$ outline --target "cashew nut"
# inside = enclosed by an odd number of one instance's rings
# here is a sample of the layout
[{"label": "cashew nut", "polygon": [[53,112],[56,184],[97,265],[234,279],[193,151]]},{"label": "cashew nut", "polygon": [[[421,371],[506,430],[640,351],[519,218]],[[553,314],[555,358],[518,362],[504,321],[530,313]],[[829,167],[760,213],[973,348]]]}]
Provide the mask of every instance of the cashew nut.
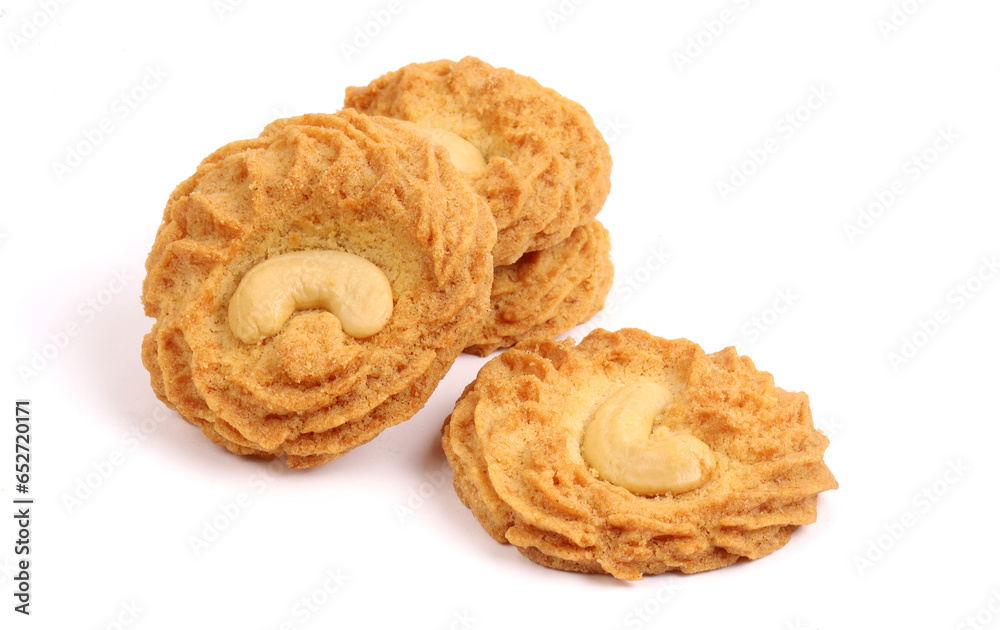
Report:
[{"label": "cashew nut", "polygon": [[445,148],[449,155],[451,162],[462,175],[472,175],[486,168],[486,162],[481,152],[469,142],[453,132],[440,128],[422,125],[407,121],[401,121],[414,131],[432,143]]},{"label": "cashew nut", "polygon": [[363,258],[343,251],[312,250],[287,253],[270,258],[254,267],[243,277],[229,303],[228,322],[233,334],[242,341],[251,344],[278,332],[295,310],[322,308],[328,310],[339,319],[344,332],[356,338],[365,338],[373,335],[383,328],[391,316],[393,305],[391,286],[386,276],[377,266]]},{"label": "cashew nut", "polygon": [[654,419],[671,401],[673,395],[664,387],[656,383],[645,382],[622,387],[601,404],[585,431],[583,442],[583,454],[586,461],[606,480],[638,494],[647,495],[684,492],[696,488],[706,480],[714,467],[717,460],[708,445],[693,436],[668,432],[651,436]]}]

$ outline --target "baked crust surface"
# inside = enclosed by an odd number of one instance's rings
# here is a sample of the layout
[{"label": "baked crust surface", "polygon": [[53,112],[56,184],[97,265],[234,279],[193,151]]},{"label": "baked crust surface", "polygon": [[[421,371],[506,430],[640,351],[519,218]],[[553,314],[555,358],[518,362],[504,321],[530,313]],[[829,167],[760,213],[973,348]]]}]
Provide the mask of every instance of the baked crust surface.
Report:
[{"label": "baked crust surface", "polygon": [[585,108],[533,79],[507,69],[494,67],[474,57],[466,57],[457,62],[446,60],[410,64],[379,77],[366,86],[346,88],[345,106],[370,114],[396,118],[451,131],[474,145],[488,162],[485,170],[468,178],[474,189],[488,201],[497,223],[498,241],[494,251],[495,265],[512,265],[526,252],[548,248],[568,238],[573,229],[590,221],[602,207],[610,189],[611,151]]},{"label": "baked crust surface", "polygon": [[[757,370],[752,361],[730,347],[710,355],[689,340],[665,340],[635,328],[613,332],[597,329],[575,346],[572,340],[524,342],[490,360],[462,395],[442,429],[442,445],[454,472],[454,486],[459,496],[494,539],[515,545],[526,557],[545,566],[572,571],[609,574],[629,580],[673,570],[691,573],[727,566],[741,558],[756,559],[785,545],[796,527],[816,521],[817,493],[838,487],[822,458],[829,440],[814,428],[806,394],[775,388],[771,374]],[[690,433],[710,446],[719,463],[701,487],[674,495],[640,496],[604,480],[585,460],[581,450],[582,435],[596,408],[621,387],[641,381],[659,382],[671,390],[675,401],[657,420],[656,427]]]},{"label": "baked crust surface", "polygon": [[[290,467],[310,467],[330,461],[418,411],[461,350],[488,307],[496,233],[491,211],[448,161],[447,153],[393,120],[345,110],[337,114],[308,115],[274,121],[257,138],[230,143],[213,153],[171,194],[147,264],[142,297],[146,314],[157,319],[143,343],[142,357],[157,396],[214,441],[233,452],[270,458],[284,455]],[[344,333],[337,318],[324,310],[303,310],[292,315],[278,333],[255,344],[243,343],[232,334],[227,323],[228,303],[243,275],[263,260],[289,251],[329,249],[355,253],[378,266],[391,283],[394,306],[388,325],[372,337],[358,340]]]},{"label": "baked crust surface", "polygon": [[465,349],[467,353],[485,356],[501,348],[506,348],[528,339],[551,339],[586,321],[602,309],[613,282],[613,267],[610,254],[610,238],[607,230],[595,219],[575,229],[566,240],[546,249],[527,253],[515,263],[495,268],[489,313],[474,336],[474,343]]}]

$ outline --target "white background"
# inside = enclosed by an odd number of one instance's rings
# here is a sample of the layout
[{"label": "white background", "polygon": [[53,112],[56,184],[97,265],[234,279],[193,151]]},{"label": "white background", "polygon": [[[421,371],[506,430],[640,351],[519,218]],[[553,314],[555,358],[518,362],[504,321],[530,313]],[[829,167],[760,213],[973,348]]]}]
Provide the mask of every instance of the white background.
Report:
[{"label": "white background", "polygon": [[[13,614],[15,521],[0,518],[0,626],[22,628],[285,628],[358,627],[461,628],[562,627],[921,628],[1000,627],[1000,579],[996,529],[1000,278],[985,262],[1000,256],[997,188],[1000,88],[999,6],[992,2],[727,0],[666,6],[605,0],[489,3],[386,0],[351,2],[36,2],[0,3],[1,134],[2,408],[0,514],[13,512],[14,400],[32,400],[31,617]],[[600,325],[640,327],[664,337],[687,337],[711,352],[735,343],[784,388],[809,392],[816,421],[832,439],[826,460],[842,486],[821,496],[818,523],[799,529],[786,547],[765,558],[694,576],[666,575],[629,583],[542,568],[492,540],[455,496],[438,440],[441,423],[484,359],[462,356],[419,415],[321,469],[294,473],[220,450],[155,399],[139,357],[140,338],[151,328],[139,301],[144,264],[169,193],[207,154],[228,141],[254,136],[275,117],[339,109],[345,89],[411,62],[468,55],[527,74],[586,106],[605,134],[614,156],[613,189],[600,218],[611,231],[617,280]],[[87,154],[65,169],[70,148]],[[194,537],[212,538],[206,549],[192,546]]]}]

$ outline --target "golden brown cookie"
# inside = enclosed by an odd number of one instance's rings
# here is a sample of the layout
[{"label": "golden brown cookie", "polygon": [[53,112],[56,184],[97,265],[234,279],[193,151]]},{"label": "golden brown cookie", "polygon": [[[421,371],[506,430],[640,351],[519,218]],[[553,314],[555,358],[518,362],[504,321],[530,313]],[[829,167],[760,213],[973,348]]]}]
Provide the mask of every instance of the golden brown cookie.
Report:
[{"label": "golden brown cookie", "polygon": [[272,457],[284,455],[290,467],[310,467],[328,462],[417,412],[467,342],[473,327],[487,311],[496,228],[488,207],[451,165],[446,153],[396,121],[346,110],[334,115],[310,115],[274,121],[258,138],[231,143],[214,152],[171,194],[148,261],[142,296],[147,315],[157,319],[143,343],[142,357],[157,396],[217,443],[236,453]]},{"label": "golden brown cookie", "polygon": [[756,559],[785,545],[796,526],[815,522],[818,493],[838,486],[822,459],[829,440],[814,428],[806,395],[776,388],[770,374],[757,370],[749,358],[739,356],[732,347],[707,355],[692,341],[662,339],[633,328],[613,333],[598,328],[580,342],[524,342],[490,360],[466,389],[443,428],[443,448],[454,471],[454,485],[459,496],[494,539],[515,545],[528,558],[548,567],[634,579],[675,569],[689,573],[724,567],[742,558]]},{"label": "golden brown cookie", "polygon": [[411,64],[383,75],[366,86],[347,88],[345,105],[369,114],[393,117],[455,134],[474,146],[486,161],[480,169],[470,167],[467,176],[474,189],[487,199],[498,223],[498,242],[494,250],[495,265],[513,265],[524,253],[550,247],[568,238],[573,229],[590,221],[601,208],[610,189],[611,156],[607,145],[585,108],[530,78],[503,68],[496,68],[472,56],[456,62],[446,60]]},{"label": "golden brown cookie", "polygon": [[485,356],[500,348],[505,348],[527,339],[551,339],[586,321],[601,309],[612,284],[613,268],[610,256],[610,239],[607,230],[595,219],[575,229],[566,240],[546,249],[527,253],[513,264],[495,268],[490,311],[473,338],[474,343],[464,350],[468,353]]}]

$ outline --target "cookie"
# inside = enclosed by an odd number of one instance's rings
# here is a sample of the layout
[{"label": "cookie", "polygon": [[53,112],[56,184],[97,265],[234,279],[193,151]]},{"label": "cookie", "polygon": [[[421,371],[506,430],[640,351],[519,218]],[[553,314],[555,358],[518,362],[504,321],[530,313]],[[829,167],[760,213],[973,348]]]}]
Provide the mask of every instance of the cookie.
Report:
[{"label": "cookie", "polygon": [[147,263],[142,298],[146,314],[157,320],[143,342],[142,357],[156,395],[214,441],[235,453],[284,458],[288,466],[299,468],[324,464],[419,411],[488,309],[496,228],[488,207],[451,165],[446,153],[397,121],[344,111],[338,114],[301,116],[272,122],[258,138],[231,143],[214,152],[170,196]]},{"label": "cookie", "polygon": [[546,249],[527,253],[513,264],[495,268],[489,313],[474,336],[474,343],[464,350],[468,353],[484,356],[527,339],[551,339],[586,321],[603,308],[605,299],[612,285],[613,267],[610,256],[610,239],[607,230],[595,219],[575,229],[566,240]]},{"label": "cookie", "polygon": [[473,188],[488,200],[498,226],[498,241],[494,251],[495,265],[511,265],[526,252],[548,248],[568,238],[573,229],[590,221],[601,208],[610,190],[611,156],[607,145],[585,108],[532,79],[504,68],[496,68],[471,56],[456,62],[446,60],[411,64],[377,78],[365,87],[350,87],[346,91],[345,105],[369,114],[387,116],[413,122],[453,147],[463,147],[462,155],[479,154],[482,160],[467,162],[466,175]]},{"label": "cookie", "polygon": [[710,355],[685,339],[669,341],[634,328],[612,333],[598,328],[578,343],[543,341],[522,343],[490,360],[464,392],[443,427],[442,445],[454,472],[454,486],[460,498],[496,541],[514,544],[526,557],[545,566],[571,571],[608,574],[629,580],[673,570],[691,573],[723,567],[743,558],[756,559],[785,545],[796,527],[816,521],[817,493],[838,487],[822,458],[829,440],[813,427],[807,395],[775,387],[772,377],[730,347]]}]

